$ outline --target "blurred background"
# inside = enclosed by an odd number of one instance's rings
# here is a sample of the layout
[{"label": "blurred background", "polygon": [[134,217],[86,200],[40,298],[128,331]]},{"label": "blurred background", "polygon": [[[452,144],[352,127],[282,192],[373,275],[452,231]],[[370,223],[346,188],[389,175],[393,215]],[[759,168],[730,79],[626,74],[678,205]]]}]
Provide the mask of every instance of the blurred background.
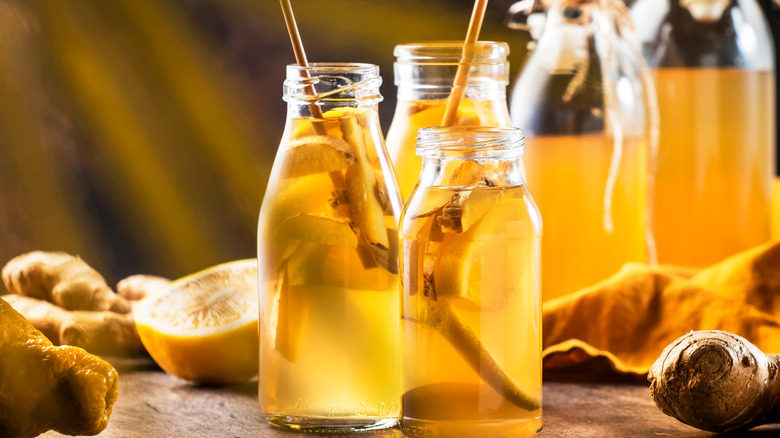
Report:
[{"label": "blurred background", "polygon": [[[295,62],[278,0],[0,0],[0,265],[22,252],[40,249],[78,254],[97,269],[112,283],[136,272],[178,277],[220,262],[256,256],[256,220],[269,173],[284,125],[286,105],[281,98],[286,64]],[[419,40],[464,38],[473,4],[472,0],[397,0],[393,2],[361,0],[297,0],[292,2],[310,61],[352,61],[379,64],[384,80],[380,109],[384,131],[388,128],[396,102],[392,71],[394,44]],[[527,36],[502,25],[511,1],[493,0],[486,17],[482,39],[508,41],[513,49],[511,61],[515,73],[524,57]]]},{"label": "blurred background", "polygon": [[[0,265],[19,254],[38,249],[78,254],[105,275],[111,285],[129,274],[146,273],[175,278],[220,262],[256,256],[256,221],[268,175],[284,125],[286,105],[281,99],[285,65],[295,61],[277,0],[0,0]],[[396,44],[424,40],[464,38],[473,0],[294,0],[293,7],[310,61],[352,61],[379,64],[384,80],[380,116],[385,132],[396,104],[392,74],[393,48]],[[509,42],[512,78],[516,78],[525,57],[529,35],[505,27],[504,18],[514,0],[491,0],[480,39]],[[780,12],[772,0],[760,0],[778,40]]]}]

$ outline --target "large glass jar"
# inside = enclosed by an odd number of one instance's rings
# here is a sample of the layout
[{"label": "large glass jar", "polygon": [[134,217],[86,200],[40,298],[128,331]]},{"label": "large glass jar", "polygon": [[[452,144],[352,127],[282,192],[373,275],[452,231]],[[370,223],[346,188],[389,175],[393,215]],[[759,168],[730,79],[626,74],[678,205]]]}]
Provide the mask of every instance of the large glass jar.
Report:
[{"label": "large glass jar", "polygon": [[774,57],[771,36],[759,6],[754,0],[638,0],[632,8],[643,55],[654,71],[661,122],[659,149],[654,194],[654,232],[659,262],[691,266],[704,266],[768,240],[770,236],[770,189],[774,172],[775,100]]},{"label": "large glass jar", "polygon": [[648,234],[648,199],[653,121],[651,84],[640,55],[625,34],[628,11],[620,0],[555,0],[550,2],[538,42],[514,86],[510,102],[510,111],[513,125],[522,128],[526,137],[527,152],[525,158],[528,185],[533,191],[545,223],[545,237],[543,243],[543,301],[573,293],[607,278],[615,273],[627,262],[643,262],[651,259],[651,238]]},{"label": "large glass jar", "polygon": [[[406,200],[417,181],[421,167],[421,160],[415,153],[415,143],[418,129],[442,125],[448,98],[452,90],[456,74],[462,58],[464,43],[455,41],[442,41],[398,45],[395,49],[396,62],[394,66],[395,82],[398,89],[398,101],[393,120],[388,132],[386,144],[395,169],[402,198]],[[507,58],[510,49],[506,43],[490,42],[478,42],[474,50],[474,55],[468,64],[469,74],[464,98],[460,103],[454,125],[462,126],[510,126],[510,121],[506,101],[506,86],[508,82],[509,66]]]},{"label": "large glass jar", "polygon": [[398,254],[397,222],[401,211],[400,198],[385,149],[377,115],[380,79],[377,66],[361,64],[314,64],[308,68],[288,66],[284,97],[288,104],[288,118],[261,209],[258,228],[258,253],[260,296],[260,350],[259,399],[262,412],[276,427],[312,431],[345,431],[388,427],[397,423],[400,397],[399,389]]},{"label": "large glass jar", "polygon": [[540,215],[522,177],[522,132],[516,128],[494,127],[441,127],[420,129],[416,152],[422,157],[422,168],[418,183],[407,202],[401,219],[402,337],[403,388],[401,428],[409,436],[439,437],[531,437],[541,428],[541,389],[540,246],[542,227]]}]

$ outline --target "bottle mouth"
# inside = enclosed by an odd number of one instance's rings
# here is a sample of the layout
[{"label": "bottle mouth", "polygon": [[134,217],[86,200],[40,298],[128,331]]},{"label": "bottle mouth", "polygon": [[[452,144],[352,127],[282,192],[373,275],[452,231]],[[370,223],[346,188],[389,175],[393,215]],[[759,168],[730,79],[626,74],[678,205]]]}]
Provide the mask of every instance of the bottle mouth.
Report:
[{"label": "bottle mouth", "polygon": [[335,63],[311,63],[308,67],[292,64],[287,66],[287,77],[284,83],[284,100],[288,102],[297,101],[304,101],[308,102],[317,101],[335,102],[342,101],[358,101],[364,103],[379,103],[382,99],[379,89],[383,79],[379,75],[379,67],[373,64],[359,63]]},{"label": "bottle mouth", "polygon": [[[464,41],[430,41],[428,42],[419,42],[397,45],[394,50],[394,54],[397,63],[404,64],[458,64],[462,58]],[[485,65],[504,64],[508,63],[509,47],[506,42],[478,41],[475,45],[474,57],[470,64],[475,65]]]},{"label": "bottle mouth", "polygon": [[513,127],[479,126],[470,127],[458,126],[448,126],[446,127],[437,127],[423,128],[418,131],[416,147],[416,154],[422,157],[490,158],[515,158],[521,156],[524,152],[524,137],[521,129]]}]

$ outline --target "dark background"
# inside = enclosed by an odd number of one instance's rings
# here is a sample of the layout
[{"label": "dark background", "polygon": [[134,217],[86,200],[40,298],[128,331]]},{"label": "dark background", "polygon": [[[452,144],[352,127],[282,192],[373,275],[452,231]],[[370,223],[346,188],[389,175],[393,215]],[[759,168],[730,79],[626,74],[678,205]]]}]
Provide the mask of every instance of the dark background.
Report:
[{"label": "dark background", "polygon": [[[136,272],[178,277],[221,262],[256,256],[256,220],[269,172],[284,125],[286,106],[281,97],[286,64],[295,62],[278,2],[274,0],[0,0],[0,265],[21,252],[39,249],[64,251],[80,255],[113,282]],[[395,89],[392,76],[393,48],[396,44],[427,40],[464,39],[473,0],[293,0],[293,5],[309,60],[362,62],[379,64],[384,81],[379,116],[386,132],[395,107]],[[528,35],[503,25],[511,0],[491,0],[480,39],[509,42],[512,78],[516,78],[525,57]],[[771,0],[760,0],[776,30],[780,30],[780,13]]]}]

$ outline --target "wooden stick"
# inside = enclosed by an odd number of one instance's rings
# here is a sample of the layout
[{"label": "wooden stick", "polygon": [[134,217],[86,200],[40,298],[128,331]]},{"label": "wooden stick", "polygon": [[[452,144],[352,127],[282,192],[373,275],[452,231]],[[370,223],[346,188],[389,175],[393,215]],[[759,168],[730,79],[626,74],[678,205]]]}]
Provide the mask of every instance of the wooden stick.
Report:
[{"label": "wooden stick", "polygon": [[488,0],[476,0],[470,21],[464,46],[462,56],[456,75],[451,93],[448,98],[446,110],[442,122],[442,126],[450,126],[454,124],[457,114],[457,110],[461,100],[464,96],[469,74],[470,64],[474,57],[475,47],[483,22]]},{"label": "wooden stick", "polygon": [[[309,67],[302,41],[297,27],[290,0],[280,0],[281,5],[287,28],[293,48],[297,65],[304,67]],[[311,124],[316,135],[326,135],[327,131],[321,122],[323,115],[321,108],[317,105],[314,99],[308,105],[312,118],[317,120],[312,120]],[[343,175],[340,171],[329,172],[329,175],[336,189],[340,189],[344,187],[345,183]],[[317,96],[313,84],[309,84],[304,87],[304,93],[312,97]],[[311,78],[307,69],[300,70],[301,78],[307,79]]]},{"label": "wooden stick", "polygon": [[[309,67],[309,65],[295,19],[290,0],[280,0],[281,5],[283,12],[285,21],[293,48],[297,65],[304,67]],[[321,109],[315,102],[310,102],[309,107],[312,117],[321,119],[323,117]],[[316,95],[313,85],[310,84],[305,86],[304,91],[307,95],[314,96]],[[320,135],[325,135],[324,127],[319,124],[314,123],[315,132]],[[311,79],[308,70],[301,70],[301,76],[306,79]]]}]

